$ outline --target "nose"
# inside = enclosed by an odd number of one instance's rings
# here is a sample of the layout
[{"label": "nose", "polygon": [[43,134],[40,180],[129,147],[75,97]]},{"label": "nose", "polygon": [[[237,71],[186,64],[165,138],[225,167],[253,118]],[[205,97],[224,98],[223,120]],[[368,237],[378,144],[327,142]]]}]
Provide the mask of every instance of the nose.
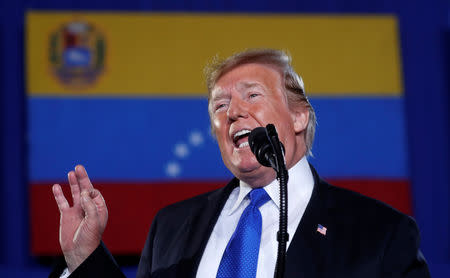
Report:
[{"label": "nose", "polygon": [[244,100],[242,100],[238,98],[232,98],[229,104],[228,111],[227,109],[227,114],[228,118],[232,121],[236,121],[240,118],[247,118],[248,114],[248,108]]}]

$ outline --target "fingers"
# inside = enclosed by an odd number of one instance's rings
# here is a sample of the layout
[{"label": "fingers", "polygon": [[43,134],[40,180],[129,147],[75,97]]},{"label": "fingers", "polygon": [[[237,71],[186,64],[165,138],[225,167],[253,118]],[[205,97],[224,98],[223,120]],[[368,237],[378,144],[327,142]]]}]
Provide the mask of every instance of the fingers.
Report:
[{"label": "fingers", "polygon": [[79,185],[82,192],[84,191],[88,191],[89,192],[93,190],[93,186],[92,185],[85,169],[82,165],[77,165],[75,168],[75,174]]},{"label": "fingers", "polygon": [[68,179],[70,186],[73,202],[74,206],[76,206],[80,204],[80,193],[81,193],[77,178],[74,171],[70,171],[68,174]]},{"label": "fingers", "polygon": [[59,184],[54,184],[52,188],[53,193],[60,212],[68,208],[69,208],[69,204],[65,197]]},{"label": "fingers", "polygon": [[91,192],[90,196],[92,199],[97,209],[98,216],[99,216],[102,227],[105,227],[108,219],[108,213],[105,200],[99,190],[95,189]]},{"label": "fingers", "polygon": [[91,192],[90,196],[94,202],[98,210],[99,209],[104,209],[106,208],[106,204],[104,199],[99,190],[95,189]]},{"label": "fingers", "polygon": [[81,206],[85,212],[86,218],[87,221],[93,223],[97,222],[98,215],[97,213],[97,209],[95,204],[89,195],[88,191],[83,191],[81,194]]}]

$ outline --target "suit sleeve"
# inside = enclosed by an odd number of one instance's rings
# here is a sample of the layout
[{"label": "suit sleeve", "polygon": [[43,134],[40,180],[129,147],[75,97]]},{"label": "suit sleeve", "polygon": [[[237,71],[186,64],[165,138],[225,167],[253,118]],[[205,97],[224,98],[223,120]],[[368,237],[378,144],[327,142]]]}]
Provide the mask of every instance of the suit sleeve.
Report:
[{"label": "suit sleeve", "polygon": [[152,224],[145,243],[141,256],[138,268],[136,277],[139,278],[147,278],[151,277],[152,271],[152,266],[154,266],[153,258],[155,257],[153,256],[154,250],[154,244],[158,221],[157,221],[159,212],[155,217]]},{"label": "suit sleeve", "polygon": [[387,277],[398,278],[402,277],[407,278],[429,278],[430,275],[426,261],[419,249],[420,241],[420,235],[416,223],[411,217],[403,216],[400,220],[392,234],[391,238],[388,243],[385,251],[382,263],[382,270],[383,274],[382,277]]},{"label": "suit sleeve", "polygon": [[[106,277],[117,278],[125,278],[125,275],[121,271],[114,259],[102,242],[86,260],[77,268],[70,274],[69,278],[77,278],[81,277],[86,278]],[[65,263],[59,265],[50,275],[51,278],[55,277],[59,277],[66,266]]]}]

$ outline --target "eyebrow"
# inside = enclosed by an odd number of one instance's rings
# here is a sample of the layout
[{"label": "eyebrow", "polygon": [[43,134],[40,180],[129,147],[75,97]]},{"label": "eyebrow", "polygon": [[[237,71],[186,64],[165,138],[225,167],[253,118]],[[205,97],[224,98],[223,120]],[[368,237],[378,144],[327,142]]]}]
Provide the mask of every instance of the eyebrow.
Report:
[{"label": "eyebrow", "polygon": [[225,94],[227,93],[223,90],[222,89],[218,90],[218,93],[216,94],[215,95],[212,99],[211,97],[211,102],[212,102],[225,98],[224,94]]},{"label": "eyebrow", "polygon": [[237,86],[238,88],[243,87],[245,89],[257,87],[259,87],[263,88],[263,87],[260,83],[254,82],[250,82],[242,81],[244,82],[240,82]]},{"label": "eyebrow", "polygon": [[[253,82],[243,81],[237,84],[238,89],[246,89],[253,88],[257,87],[264,88],[264,86],[257,82]],[[221,99],[225,98],[227,97],[223,95],[226,94],[226,91],[219,89],[217,94],[209,101],[214,102]]]}]

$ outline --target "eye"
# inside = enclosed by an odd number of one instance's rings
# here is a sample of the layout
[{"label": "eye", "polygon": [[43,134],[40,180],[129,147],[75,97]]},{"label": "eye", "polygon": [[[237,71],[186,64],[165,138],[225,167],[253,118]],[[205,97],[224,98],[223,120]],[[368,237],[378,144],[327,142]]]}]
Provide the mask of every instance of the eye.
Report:
[{"label": "eye", "polygon": [[254,92],[253,92],[249,94],[249,98],[255,98],[255,97],[259,96],[259,94]]},{"label": "eye", "polygon": [[227,106],[226,105],[225,103],[220,103],[222,104],[217,104],[215,108],[215,111],[218,111]]}]

